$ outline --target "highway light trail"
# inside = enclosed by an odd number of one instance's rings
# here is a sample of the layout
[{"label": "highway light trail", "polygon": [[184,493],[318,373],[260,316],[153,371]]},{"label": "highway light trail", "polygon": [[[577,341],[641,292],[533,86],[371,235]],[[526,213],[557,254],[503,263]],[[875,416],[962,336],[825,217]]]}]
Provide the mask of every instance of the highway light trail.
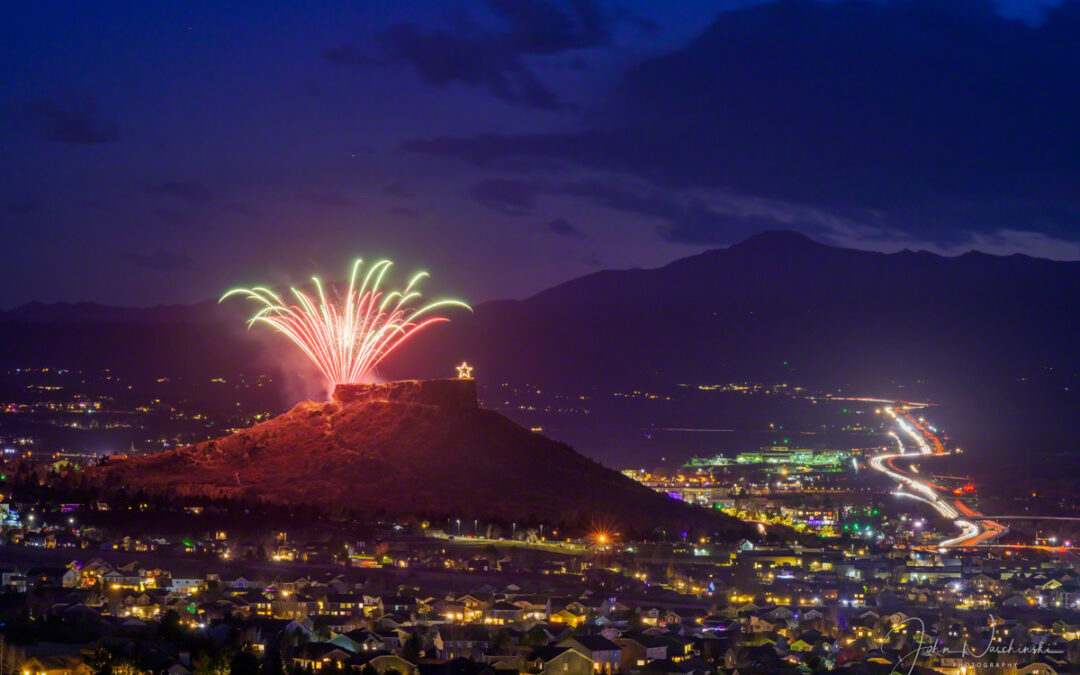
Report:
[{"label": "highway light trail", "polygon": [[893,431],[887,432],[896,442],[899,448],[900,454],[905,454],[905,448],[903,444],[898,435]]},{"label": "highway light trail", "polygon": [[[894,460],[901,457],[910,458],[898,434],[893,430],[888,433],[895,439],[900,451],[896,453],[884,453],[871,458],[868,463],[873,468],[900,484],[895,494],[927,503],[943,517],[951,521],[962,531],[958,536],[939,542],[938,548],[961,547],[987,543],[1005,534],[1007,527],[992,520],[975,520],[983,515],[967,507],[960,499],[950,501],[942,496],[945,488],[917,475],[899,470],[894,464]],[[938,456],[947,454],[938,438],[923,425],[911,418],[906,408],[886,407],[883,411],[893,419],[896,425],[918,448],[918,454]],[[912,492],[905,492],[905,486]]]}]

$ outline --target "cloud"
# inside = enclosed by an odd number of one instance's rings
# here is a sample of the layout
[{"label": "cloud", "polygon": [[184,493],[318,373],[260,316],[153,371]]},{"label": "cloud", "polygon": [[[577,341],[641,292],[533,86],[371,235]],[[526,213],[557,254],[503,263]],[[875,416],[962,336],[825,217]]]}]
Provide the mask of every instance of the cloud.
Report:
[{"label": "cloud", "polygon": [[[579,198],[609,209],[646,218],[656,222],[655,232],[668,242],[697,245],[727,244],[764,229],[798,229],[824,235],[852,232],[856,226],[851,219],[814,208],[780,201],[738,195],[723,191],[678,189],[655,185],[646,181],[608,177],[573,180],[532,180],[497,178],[484,180],[470,188],[469,193],[480,205],[508,215],[521,216],[532,214],[543,196],[566,196]],[[562,217],[546,224],[546,229],[560,235],[583,237],[583,232]]]},{"label": "cloud", "polygon": [[387,212],[391,214],[405,217],[416,220],[421,219],[421,213],[415,209],[403,206],[392,206],[387,209]]},{"label": "cloud", "polygon": [[[1000,17],[989,2],[978,0],[781,0],[721,13],[704,32],[684,48],[643,61],[624,75],[613,95],[598,105],[582,130],[571,133],[496,134],[418,139],[404,145],[409,150],[461,158],[481,166],[499,168],[509,161],[548,161],[643,181],[672,190],[717,190],[816,209],[840,219],[866,219],[878,226],[944,242],[970,241],[971,233],[1033,228],[1064,238],[1080,236],[1080,71],[1080,0],[1071,0],[1046,11],[1044,22],[1033,24]],[[690,202],[679,204],[678,224],[661,233],[674,241],[699,241],[721,224],[710,208]],[[650,196],[594,194],[592,198],[672,220],[672,205]]]},{"label": "cloud", "polygon": [[413,196],[412,190],[402,181],[396,181],[387,185],[383,189],[383,193],[391,196],[403,198],[408,198]]},{"label": "cloud", "polygon": [[264,215],[260,210],[246,203],[237,201],[233,201],[224,204],[220,207],[222,211],[243,216],[250,218],[258,218]]},{"label": "cloud", "polygon": [[43,98],[24,101],[16,104],[13,108],[10,115],[11,120],[33,130],[43,139],[76,145],[97,144],[120,140],[119,125],[114,121],[106,118],[100,110],[97,101],[89,96],[77,96],[63,99]]},{"label": "cloud", "polygon": [[627,21],[638,29],[642,34],[651,37],[656,37],[661,33],[660,26],[654,20],[628,12],[623,12],[619,14]]},{"label": "cloud", "polygon": [[150,210],[155,217],[155,221],[160,224],[168,225],[174,228],[178,228],[189,225],[192,222],[188,215],[176,209],[157,207]]},{"label": "cloud", "polygon": [[532,210],[535,204],[535,197],[538,189],[534,184],[524,181],[505,179],[488,179],[480,182],[469,189],[469,193],[477,202],[486,207],[513,216],[521,216],[528,215]]},{"label": "cloud", "polygon": [[193,257],[185,253],[167,249],[160,248],[148,253],[129,252],[126,259],[134,266],[143,269],[159,272],[183,272],[196,270],[199,266]]},{"label": "cloud", "polygon": [[584,238],[585,236],[582,231],[563,217],[559,217],[549,222],[544,226],[547,231],[561,236],[575,238]]},{"label": "cloud", "polygon": [[[511,103],[535,108],[548,109],[562,107],[555,93],[541,82],[526,62],[529,57],[550,55],[609,45],[612,37],[611,29],[616,18],[604,11],[595,0],[489,0],[481,22],[463,10],[451,17],[451,27],[428,30],[415,23],[402,23],[391,27],[380,40],[390,58],[411,65],[426,84],[438,86],[459,83],[484,88],[498,98]],[[344,65],[367,64],[377,61],[366,52],[351,44],[329,48],[324,55],[330,61]],[[618,18],[632,22],[645,31],[648,23],[633,15],[620,13]]]},{"label": "cloud", "polygon": [[165,181],[157,183],[144,185],[144,190],[150,194],[163,195],[175,198],[195,204],[208,203],[214,201],[216,197],[215,192],[206,184],[195,181]]},{"label": "cloud", "polygon": [[653,188],[642,190],[641,186],[629,186],[601,180],[588,180],[579,182],[567,182],[553,188],[551,192],[586,198],[612,209],[641,215],[665,221],[665,225],[659,227],[658,232],[666,239],[677,242],[699,244],[730,240],[732,219],[730,214],[717,213],[698,198],[681,198],[668,191]]},{"label": "cloud", "polygon": [[461,37],[444,30],[427,33],[415,24],[403,24],[393,28],[387,39],[391,53],[396,57],[411,64],[426,84],[443,85],[456,82],[483,87],[496,97],[508,102],[536,108],[557,108],[555,94],[541,83],[523,61],[520,54],[501,41],[490,36],[479,38]]},{"label": "cloud", "polygon": [[315,192],[300,193],[299,197],[302,201],[319,206],[325,206],[341,208],[356,208],[358,205],[355,201],[338,191],[319,191]]}]

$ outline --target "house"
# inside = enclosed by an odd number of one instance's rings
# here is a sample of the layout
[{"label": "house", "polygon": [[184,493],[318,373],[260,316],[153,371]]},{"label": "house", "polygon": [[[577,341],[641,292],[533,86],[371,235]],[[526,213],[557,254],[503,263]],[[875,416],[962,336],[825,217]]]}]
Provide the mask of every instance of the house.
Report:
[{"label": "house", "polygon": [[512,604],[521,608],[524,612],[524,619],[546,620],[551,615],[551,602],[549,597],[540,595],[515,596],[511,601]]},{"label": "house", "polygon": [[78,625],[85,625],[94,624],[100,621],[100,615],[98,611],[89,607],[85,604],[81,602],[70,602],[68,603],[56,603],[51,606],[48,613],[51,618],[55,618],[65,622],[69,622]]},{"label": "house", "polygon": [[93,675],[94,669],[85,663],[81,654],[68,654],[64,655],[33,656],[27,659],[22,666],[22,672],[26,675]]},{"label": "house", "polygon": [[693,640],[688,637],[673,633],[660,636],[657,639],[667,645],[666,655],[668,659],[678,662],[689,658],[693,653],[694,644]]},{"label": "house", "polygon": [[352,657],[348,662],[348,666],[355,671],[371,666],[376,672],[381,674],[392,672],[402,675],[418,675],[419,671],[416,665],[401,657],[393,654],[367,654],[361,653]]},{"label": "house", "polygon": [[593,661],[595,672],[610,675],[621,670],[622,647],[607,638],[600,635],[583,635],[569,637],[558,642],[556,646],[572,648],[583,654]]},{"label": "house", "polygon": [[433,639],[433,644],[440,659],[453,659],[461,657],[479,657],[491,647],[491,638],[487,628],[479,625],[469,625],[462,627],[452,627],[440,630]]},{"label": "house", "polygon": [[221,579],[221,584],[225,589],[234,591],[239,590],[244,590],[256,588],[260,586],[257,582],[238,575],[237,577]]},{"label": "house", "polygon": [[80,571],[74,568],[68,568],[61,578],[61,585],[65,588],[74,588],[80,586],[81,576]]},{"label": "house", "polygon": [[239,594],[234,597],[234,601],[246,607],[248,614],[259,616],[271,616],[271,603],[270,599],[266,594],[256,591],[247,591],[247,592]]},{"label": "house", "polygon": [[823,620],[825,616],[820,610],[816,609],[811,609],[802,613],[801,618],[802,622],[812,622],[814,621]]},{"label": "house", "polygon": [[65,578],[71,570],[64,567],[35,567],[29,569],[26,575],[27,582],[34,586],[42,586],[63,587]]},{"label": "house", "polygon": [[342,647],[348,649],[354,653],[365,652],[371,652],[381,650],[383,645],[381,638],[370,631],[365,629],[357,629],[334,637],[330,642]]},{"label": "house", "polygon": [[398,629],[375,630],[374,635],[380,639],[382,643],[382,649],[392,653],[400,650],[408,636],[408,632]]},{"label": "house", "polygon": [[294,663],[297,667],[314,671],[318,671],[326,667],[332,662],[343,664],[347,663],[353,656],[350,652],[331,643],[311,643],[300,646],[293,658]]},{"label": "house", "polygon": [[518,623],[524,620],[525,610],[518,606],[505,601],[498,601],[483,610],[483,620],[485,624],[489,624],[500,625]]},{"label": "house", "polygon": [[356,616],[364,614],[364,605],[363,598],[349,593],[331,593],[326,596],[323,602],[323,608],[322,613],[338,616]]},{"label": "house", "polygon": [[1012,595],[1000,603],[1005,607],[1012,608],[1022,608],[1029,607],[1033,604],[1028,599],[1021,595]]},{"label": "house", "polygon": [[778,605],[764,614],[764,616],[770,620],[792,620],[795,616],[795,612],[787,606],[782,605]]},{"label": "house", "polygon": [[551,615],[550,621],[554,623],[563,623],[575,628],[579,626],[584,622],[585,618],[584,614],[576,614],[565,607]]},{"label": "house", "polygon": [[614,638],[612,641],[621,648],[620,663],[620,671],[625,672],[642,668],[650,661],[666,659],[668,644],[660,639],[648,635],[627,633],[621,637]]},{"label": "house", "polygon": [[595,670],[593,662],[588,657],[574,649],[568,647],[546,646],[537,649],[526,656],[523,662],[523,671],[535,675],[594,675]]},{"label": "house", "polygon": [[169,579],[168,589],[174,593],[187,594],[198,590],[204,585],[204,580],[200,578],[190,577],[178,577],[174,576]]},{"label": "house", "polygon": [[665,612],[663,616],[663,623],[666,625],[679,624],[699,624],[707,614],[706,610],[698,608],[684,608],[682,609],[672,609]]},{"label": "house", "polygon": [[103,573],[100,577],[103,588],[117,590],[125,587],[125,574],[117,569],[112,569]]}]

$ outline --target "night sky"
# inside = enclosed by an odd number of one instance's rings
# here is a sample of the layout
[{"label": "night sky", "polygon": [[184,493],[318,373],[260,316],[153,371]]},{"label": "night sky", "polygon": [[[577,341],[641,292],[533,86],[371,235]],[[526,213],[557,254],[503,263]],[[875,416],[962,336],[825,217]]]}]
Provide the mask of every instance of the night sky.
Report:
[{"label": "night sky", "polygon": [[341,276],[354,255],[394,257],[406,272],[421,266],[434,274],[427,291],[479,300],[530,294],[574,276],[607,267],[654,266],[767,229],[795,229],[825,242],[889,251],[915,247],[953,254],[972,249],[1080,260],[1080,2],[986,0],[626,2],[599,0],[531,0],[280,3],[254,1],[184,3],[8,2],[0,10],[0,250],[4,251],[0,310],[32,300],[144,305],[209,300],[231,285]]}]

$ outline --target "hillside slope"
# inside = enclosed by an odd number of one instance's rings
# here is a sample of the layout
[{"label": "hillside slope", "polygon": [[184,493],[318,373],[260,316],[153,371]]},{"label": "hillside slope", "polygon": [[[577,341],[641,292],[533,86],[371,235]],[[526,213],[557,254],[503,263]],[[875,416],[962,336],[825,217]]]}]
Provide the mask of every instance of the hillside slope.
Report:
[{"label": "hillside slope", "polygon": [[477,407],[473,380],[435,380],[348,387],[340,385],[331,402],[302,402],[285,414],[229,436],[161,454],[119,461],[99,470],[104,484],[161,493],[240,498],[284,503],[313,504],[333,510],[433,517],[451,517],[562,523],[579,529],[602,523],[641,533],[658,527],[672,531],[727,532],[732,538],[748,533],[746,526],[725,516],[694,508],[656,493],[558,443],[531,432],[500,415]]}]

